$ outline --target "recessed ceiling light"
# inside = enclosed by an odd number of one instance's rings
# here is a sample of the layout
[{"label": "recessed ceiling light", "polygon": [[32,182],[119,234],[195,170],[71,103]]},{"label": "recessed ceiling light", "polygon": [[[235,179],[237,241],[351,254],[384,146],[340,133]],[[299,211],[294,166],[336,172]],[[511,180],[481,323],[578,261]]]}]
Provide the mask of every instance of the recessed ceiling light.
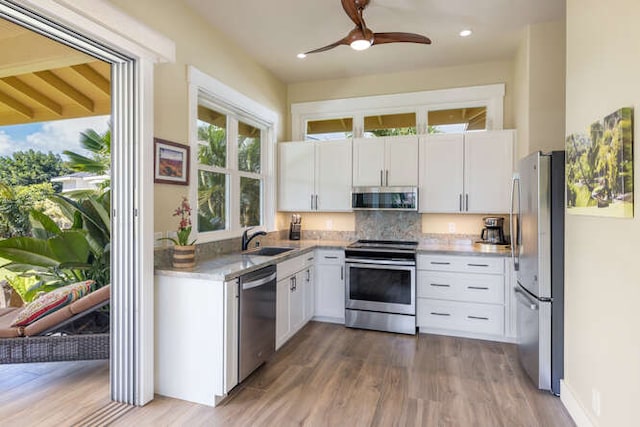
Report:
[{"label": "recessed ceiling light", "polygon": [[459,35],[462,37],[467,37],[471,35],[472,33],[473,32],[469,29],[465,29],[461,31],[460,31]]},{"label": "recessed ceiling light", "polygon": [[297,58],[302,59],[306,58],[306,54],[302,53],[298,53],[300,54],[297,54]]}]

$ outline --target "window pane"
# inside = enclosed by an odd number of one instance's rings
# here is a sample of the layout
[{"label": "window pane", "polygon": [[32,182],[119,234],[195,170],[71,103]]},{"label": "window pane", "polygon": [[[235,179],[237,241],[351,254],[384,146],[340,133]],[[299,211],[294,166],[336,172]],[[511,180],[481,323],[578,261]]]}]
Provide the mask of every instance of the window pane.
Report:
[{"label": "window pane", "polygon": [[261,180],[243,177],[240,177],[240,224],[242,227],[251,226],[256,226],[261,224]]},{"label": "window pane", "polygon": [[378,137],[404,135],[416,135],[416,113],[403,113],[401,114],[394,114],[370,116],[364,117],[364,137]]},{"label": "window pane", "polygon": [[226,152],[227,148],[226,135],[226,116],[223,114],[202,106],[198,106],[198,120],[197,124],[198,128],[198,162],[209,166],[226,167]]},{"label": "window pane", "polygon": [[213,231],[226,229],[226,198],[227,176],[226,174],[211,172],[202,170],[198,170],[198,231],[201,232]]},{"label": "window pane", "polygon": [[260,173],[261,169],[261,160],[260,156],[261,152],[260,148],[261,136],[261,130],[257,128],[242,122],[238,122],[238,166],[240,171]]},{"label": "window pane", "polygon": [[353,118],[337,118],[339,119],[318,120],[308,121],[306,131],[306,140],[327,140],[344,139],[349,137],[352,135],[353,123]]},{"label": "window pane", "polygon": [[428,116],[428,125],[429,123],[428,133],[456,133],[473,130],[486,130],[486,107],[471,107],[446,110],[439,110],[429,111]]}]

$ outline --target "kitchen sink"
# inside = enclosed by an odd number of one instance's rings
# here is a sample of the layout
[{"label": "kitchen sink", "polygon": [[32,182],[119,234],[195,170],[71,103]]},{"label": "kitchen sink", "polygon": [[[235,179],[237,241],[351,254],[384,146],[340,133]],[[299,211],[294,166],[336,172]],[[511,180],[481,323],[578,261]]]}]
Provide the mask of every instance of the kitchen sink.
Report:
[{"label": "kitchen sink", "polygon": [[270,256],[274,256],[296,249],[289,247],[272,247],[267,246],[259,248],[250,251],[245,254],[249,255]]}]

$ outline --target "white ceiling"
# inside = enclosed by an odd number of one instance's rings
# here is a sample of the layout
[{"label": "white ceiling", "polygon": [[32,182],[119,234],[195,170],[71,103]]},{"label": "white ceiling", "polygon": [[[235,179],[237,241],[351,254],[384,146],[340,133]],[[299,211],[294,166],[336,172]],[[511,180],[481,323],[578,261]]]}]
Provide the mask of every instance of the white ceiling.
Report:
[{"label": "white ceiling", "polygon": [[[418,32],[432,39],[432,45],[405,43],[379,45],[362,52],[355,52],[347,46],[341,46],[329,51],[311,55],[301,61],[296,54],[332,43],[344,37],[354,25],[344,12],[340,0],[183,0],[190,6],[277,76],[287,83],[400,71],[421,68],[449,66],[512,58],[526,25],[565,19],[565,0],[372,0],[363,13],[368,26],[375,32]],[[471,28],[474,32],[472,36],[463,39],[457,35],[463,28]]]}]

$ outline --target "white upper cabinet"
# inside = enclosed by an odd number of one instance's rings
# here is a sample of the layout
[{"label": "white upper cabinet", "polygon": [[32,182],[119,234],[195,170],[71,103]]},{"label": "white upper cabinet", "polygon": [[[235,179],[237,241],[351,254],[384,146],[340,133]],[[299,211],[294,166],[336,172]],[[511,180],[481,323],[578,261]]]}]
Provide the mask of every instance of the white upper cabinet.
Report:
[{"label": "white upper cabinet", "polygon": [[509,211],[509,193],[513,168],[514,130],[503,130],[499,131],[473,132],[462,134],[451,134],[431,135],[420,138],[420,212],[450,213],[455,212],[482,213],[505,213]]},{"label": "white upper cabinet", "polygon": [[509,212],[511,179],[513,172],[513,159],[514,131],[510,130],[502,131],[474,132],[465,134],[465,178],[466,208],[467,212],[488,213],[502,213]]},{"label": "white upper cabinet", "polygon": [[441,213],[452,212],[462,212],[464,176],[464,134],[436,134],[421,138],[420,145],[420,183],[419,196],[420,212],[437,212]]},{"label": "white upper cabinet", "polygon": [[418,182],[418,136],[401,136],[399,137],[371,138],[358,138],[354,140],[354,149],[353,186],[416,186]]},{"label": "white upper cabinet", "polygon": [[353,186],[379,186],[383,185],[383,177],[385,166],[385,154],[386,152],[384,139],[362,138],[354,139],[354,145]]},{"label": "white upper cabinet", "polygon": [[311,210],[315,193],[314,186],[314,144],[306,142],[279,143],[279,209],[283,211],[307,211]]},{"label": "white upper cabinet", "polygon": [[350,140],[290,142],[279,144],[279,211],[351,211],[351,205],[352,145]]},{"label": "white upper cabinet", "polygon": [[352,145],[350,140],[342,140],[340,141],[325,141],[316,143],[315,154],[315,193],[317,196],[316,211],[347,211],[351,210],[352,168]]}]

